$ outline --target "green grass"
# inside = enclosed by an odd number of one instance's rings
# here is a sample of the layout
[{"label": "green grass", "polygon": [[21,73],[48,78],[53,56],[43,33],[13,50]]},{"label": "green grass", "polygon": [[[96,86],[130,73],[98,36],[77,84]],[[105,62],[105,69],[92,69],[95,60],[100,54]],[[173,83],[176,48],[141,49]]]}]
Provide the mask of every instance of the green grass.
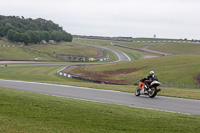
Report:
[{"label": "green grass", "polygon": [[153,42],[155,43],[141,43],[129,42],[119,41],[115,43],[119,44],[132,47],[139,48],[147,46],[149,46],[148,49],[155,50],[159,51],[172,53],[177,54],[192,54],[197,55],[195,54],[199,55],[200,54],[199,50],[200,52],[200,43],[191,43],[177,42],[173,42],[159,43]]},{"label": "green grass", "polygon": [[95,45],[106,46],[106,47],[110,46],[110,42],[117,43],[115,44],[120,44],[133,47],[138,48],[140,48],[146,46],[153,46],[158,44],[156,43],[141,43],[137,42],[139,43],[134,42],[120,41],[105,40],[90,39],[75,39],[72,41],[76,42],[85,43]]},{"label": "green grass", "polygon": [[200,55],[200,43],[179,43],[181,42],[177,43],[173,42],[174,43],[167,43],[160,45],[155,45],[149,48],[151,49],[160,51],[169,52],[177,54],[187,54]]},{"label": "green grass", "polygon": [[18,91],[7,89],[0,89],[0,107],[0,132],[6,133],[17,132],[43,132],[48,133],[52,132],[91,133],[107,132],[114,133],[118,132],[123,133],[131,133],[135,132],[140,133],[146,132],[151,133],[161,132],[166,133],[171,132],[178,133],[176,132],[187,133],[195,133],[199,132],[200,116],[194,115],[188,115],[149,110],[125,106],[119,105],[110,104],[76,100],[68,98],[58,97],[38,94]]},{"label": "green grass", "polygon": [[0,45],[12,45],[19,46],[19,44],[14,43],[6,41],[0,39]]},{"label": "green grass", "polygon": [[96,49],[89,47],[85,46],[72,43],[68,42],[63,42],[58,45],[34,45],[27,47],[30,48],[43,52],[47,53],[51,53],[55,52],[57,54],[61,54],[76,55],[80,55],[84,56],[93,57],[97,55],[98,55],[98,51]]},{"label": "green grass", "polygon": [[42,53],[38,51],[34,51],[29,49],[24,49],[26,48],[22,47],[18,44],[13,43],[1,40],[0,39],[0,44],[3,45],[15,45],[15,47],[0,47],[0,58],[2,58],[8,60],[35,60],[35,58],[38,58],[38,60],[58,60],[54,58],[45,53]]},{"label": "green grass", "polygon": [[26,81],[39,81],[44,82],[53,81],[51,82],[59,80],[64,82],[65,80],[64,78],[60,78],[57,76],[60,76],[55,73],[62,68],[66,67],[64,66],[31,66],[29,67],[4,67],[0,69],[1,76],[0,77],[3,79],[21,80]]},{"label": "green grass", "polygon": [[2,59],[13,60],[35,60],[35,58],[38,58],[38,60],[58,60],[52,57],[47,54],[36,51],[31,51],[33,50],[26,49],[19,47],[0,47],[0,57],[4,58]]},{"label": "green grass", "polygon": [[134,70],[139,69],[138,71],[128,74],[124,74],[118,75],[112,78],[117,79],[119,79],[117,80],[123,79],[131,81],[138,82],[138,80],[148,75],[149,71],[154,70],[156,74],[162,82],[163,81],[173,83],[179,83],[195,84],[195,79],[193,78],[199,74],[200,74],[200,67],[199,69],[200,61],[200,56],[194,55],[186,55],[188,56],[182,55],[178,55],[180,56],[171,56],[156,58],[141,60],[134,61],[130,62],[126,62],[110,64],[94,65],[91,66],[87,68],[87,71],[93,71],[104,72],[108,71],[129,70]]},{"label": "green grass", "polygon": [[6,44],[7,45],[16,45],[16,47],[0,47],[0,58],[2,58],[8,60],[35,60],[35,58],[38,58],[38,60],[59,60],[49,55],[50,54],[55,52],[57,54],[79,55],[84,56],[93,57],[98,55],[98,51],[96,49],[89,47],[84,46],[82,45],[78,45],[73,43],[67,42],[63,42],[58,45],[41,45],[37,44],[28,46],[22,46],[22,47],[17,44],[0,40],[0,44],[2,45]]}]

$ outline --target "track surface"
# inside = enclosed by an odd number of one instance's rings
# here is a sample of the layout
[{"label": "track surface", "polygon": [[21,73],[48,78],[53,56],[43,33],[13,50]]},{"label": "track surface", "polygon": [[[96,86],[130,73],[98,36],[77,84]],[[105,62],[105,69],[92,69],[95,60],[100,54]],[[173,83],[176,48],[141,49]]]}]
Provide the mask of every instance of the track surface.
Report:
[{"label": "track surface", "polygon": [[93,101],[116,104],[125,105],[144,108],[173,112],[176,112],[190,114],[200,115],[200,100],[194,100],[188,99],[176,98],[157,96],[154,98],[150,98],[146,96],[135,97],[134,93],[126,93],[122,92],[105,90],[97,89],[93,89],[81,87],[67,86],[63,85],[49,84],[44,83],[28,82],[21,81],[3,80],[0,79],[0,88],[7,88],[19,90],[44,94],[66,97],[79,99]]}]

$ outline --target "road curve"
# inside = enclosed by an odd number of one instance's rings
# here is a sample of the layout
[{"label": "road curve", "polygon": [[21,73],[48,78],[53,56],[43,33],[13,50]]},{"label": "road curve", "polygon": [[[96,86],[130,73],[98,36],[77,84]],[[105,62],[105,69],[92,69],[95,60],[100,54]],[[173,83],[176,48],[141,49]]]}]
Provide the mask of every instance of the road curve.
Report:
[{"label": "road curve", "polygon": [[79,44],[79,45],[83,45],[96,48],[105,49],[109,50],[113,52],[117,55],[119,59],[116,61],[115,62],[131,61],[131,60],[125,53],[115,49],[109,48],[106,47],[93,45],[81,43],[73,42]]},{"label": "road curve", "polygon": [[144,96],[136,97],[133,93],[129,93],[114,91],[98,89],[93,89],[81,87],[77,87],[64,85],[49,84],[45,83],[30,82],[22,81],[6,80],[0,79],[0,88],[7,88],[24,91],[52,95],[66,97],[79,99],[84,100],[93,101],[123,105],[145,108],[149,109],[165,111],[172,112],[176,112],[183,113],[187,114],[200,115],[200,100],[196,100],[179,98],[173,98],[169,97],[157,96],[155,98],[151,98]]}]

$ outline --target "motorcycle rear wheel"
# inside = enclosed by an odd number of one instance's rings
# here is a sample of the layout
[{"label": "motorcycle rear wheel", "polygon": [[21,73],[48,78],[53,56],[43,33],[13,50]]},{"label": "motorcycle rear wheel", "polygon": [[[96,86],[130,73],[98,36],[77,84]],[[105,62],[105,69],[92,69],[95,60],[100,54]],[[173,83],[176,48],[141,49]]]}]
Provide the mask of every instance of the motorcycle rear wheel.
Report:
[{"label": "motorcycle rear wheel", "polygon": [[135,91],[135,96],[140,96],[139,86]]},{"label": "motorcycle rear wheel", "polygon": [[151,92],[150,90],[148,94],[150,98],[154,98],[157,94],[158,90],[157,91],[157,87],[153,87],[152,89],[151,87]]}]

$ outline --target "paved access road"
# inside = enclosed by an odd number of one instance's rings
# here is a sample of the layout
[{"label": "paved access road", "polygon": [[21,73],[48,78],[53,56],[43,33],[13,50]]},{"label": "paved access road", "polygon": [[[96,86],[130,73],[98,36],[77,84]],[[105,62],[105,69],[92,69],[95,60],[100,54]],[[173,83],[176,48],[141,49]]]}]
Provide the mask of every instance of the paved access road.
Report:
[{"label": "paved access road", "polygon": [[150,98],[146,96],[135,97],[134,93],[129,93],[114,91],[105,90],[97,89],[93,89],[81,87],[68,86],[64,85],[48,84],[44,83],[28,82],[21,81],[5,80],[0,79],[0,88],[7,88],[19,90],[23,91],[39,93],[65,97],[80,99],[85,100],[116,104],[125,105],[144,108],[173,112],[178,112],[182,113],[200,115],[200,100],[196,100],[179,98],[173,98],[169,97],[157,96],[154,98]]}]

